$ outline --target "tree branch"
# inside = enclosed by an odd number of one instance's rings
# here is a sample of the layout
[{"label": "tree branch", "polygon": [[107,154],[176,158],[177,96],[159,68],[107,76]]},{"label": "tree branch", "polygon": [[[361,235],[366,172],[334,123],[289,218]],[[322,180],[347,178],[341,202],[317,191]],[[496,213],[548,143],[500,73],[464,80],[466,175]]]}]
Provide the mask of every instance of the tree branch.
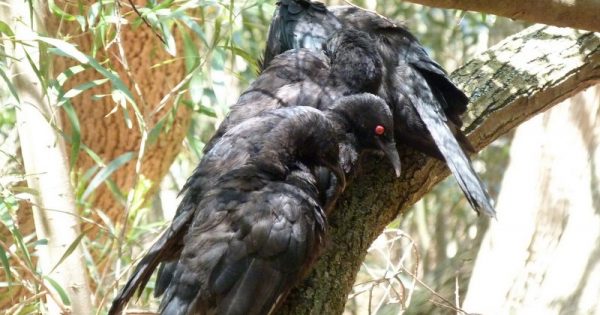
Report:
[{"label": "tree branch", "polygon": [[574,1],[552,0],[535,0],[523,1],[515,0],[493,1],[469,0],[407,0],[410,2],[435,7],[456,9],[489,13],[514,19],[565,27],[570,27],[593,31],[600,31],[600,23],[598,19],[598,12],[600,12],[600,2],[596,0],[580,0]]},{"label": "tree branch", "polygon": [[[536,25],[506,39],[453,73],[453,80],[471,96],[470,109],[465,118],[470,139],[475,147],[479,150],[534,115],[554,105],[600,80],[600,34]],[[430,159],[404,148],[401,152],[404,167],[402,180],[395,180],[388,164],[379,160],[362,166],[362,172],[348,188],[331,217],[328,246],[312,273],[289,297],[282,309],[282,314],[341,314],[359,268],[369,246],[391,220],[418,200],[449,174],[443,163]],[[502,220],[502,212],[497,215]]]}]

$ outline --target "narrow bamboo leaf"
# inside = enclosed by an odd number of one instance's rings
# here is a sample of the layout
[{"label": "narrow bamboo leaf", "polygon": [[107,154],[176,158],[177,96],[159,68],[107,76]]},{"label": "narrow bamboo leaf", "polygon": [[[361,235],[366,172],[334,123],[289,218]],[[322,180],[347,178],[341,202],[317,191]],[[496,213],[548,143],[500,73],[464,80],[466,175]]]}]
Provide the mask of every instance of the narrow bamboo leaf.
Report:
[{"label": "narrow bamboo leaf", "polygon": [[81,144],[81,137],[80,126],[78,118],[76,113],[71,103],[67,102],[62,106],[66,114],[71,125],[71,136],[70,143],[71,141],[70,164],[70,169],[72,170],[76,164],[79,155]]},{"label": "narrow bamboo leaf", "polygon": [[169,8],[170,6],[174,1],[175,0],[166,0],[161,2],[156,6],[151,9],[154,11],[156,11],[165,8]]},{"label": "narrow bamboo leaf", "polygon": [[24,257],[28,268],[30,268],[30,270],[35,271],[35,268],[33,262],[32,264],[31,256],[27,247],[19,230],[15,228],[11,228],[10,231],[13,236],[18,248],[22,251],[23,255],[21,256]]},{"label": "narrow bamboo leaf", "polygon": [[46,238],[38,240],[33,243],[34,247],[39,246],[44,246],[48,244],[48,239],[44,239]]},{"label": "narrow bamboo leaf", "polygon": [[59,7],[55,4],[54,0],[50,0],[48,1],[48,5],[49,7],[51,12],[59,16],[63,19],[69,21],[75,21],[76,17],[66,12]]},{"label": "narrow bamboo leaf", "polygon": [[213,36],[211,44],[209,48],[212,50],[215,47],[217,47],[217,45],[220,40],[222,23],[222,19],[220,18],[216,18],[214,24],[214,29]]},{"label": "narrow bamboo leaf", "polygon": [[114,87],[122,93],[130,103],[134,104],[135,103],[133,95],[122,80],[113,72],[105,68],[95,59],[81,52],[73,45],[67,42],[58,39],[39,36],[37,36],[36,39],[55,47],[49,51],[57,55],[71,58],[85,65],[89,65],[101,74],[110,80]]},{"label": "narrow bamboo leaf", "polygon": [[95,24],[96,20],[100,13],[102,9],[102,3],[100,2],[96,2],[89,6],[87,21],[88,27],[93,27]]},{"label": "narrow bamboo leaf", "polygon": [[184,15],[185,16],[181,16],[180,20],[190,28],[202,41],[205,47],[209,47],[208,41],[206,37],[206,35],[203,31],[201,26],[189,17]]},{"label": "narrow bamboo leaf", "polygon": [[9,260],[4,248],[0,247],[0,259],[6,274],[8,282],[12,282],[12,275]]},{"label": "narrow bamboo leaf", "polygon": [[74,97],[84,92],[85,91],[90,89],[101,85],[109,81],[108,77],[103,79],[99,79],[83,83],[74,87],[68,91],[63,94],[58,96],[58,102],[57,106],[62,106],[64,102],[65,102],[69,99]]},{"label": "narrow bamboo leaf", "polygon": [[27,52],[25,52],[25,56],[29,63],[36,76],[41,84],[43,89],[46,90],[47,88],[45,77],[40,71],[38,67],[39,63],[39,61],[34,61],[31,57]]},{"label": "narrow bamboo leaf", "polygon": [[184,56],[184,60],[187,72],[192,71],[200,62],[199,49],[196,44],[192,39],[188,31],[181,27],[179,29],[182,36],[183,44]]},{"label": "narrow bamboo leaf", "polygon": [[126,206],[127,200],[127,196],[122,192],[114,181],[110,179],[106,179],[106,183],[109,189],[113,196],[121,205]]},{"label": "narrow bamboo leaf", "polygon": [[16,89],[13,85],[11,81],[3,70],[4,69],[0,68],[0,75],[6,83],[8,88],[10,92],[16,100],[20,103],[20,100]]},{"label": "narrow bamboo leaf", "polygon": [[86,229],[72,242],[66,250],[65,252],[56,264],[51,270],[50,273],[52,273],[64,260],[70,256],[77,247],[83,238],[89,230],[90,229]]},{"label": "narrow bamboo leaf", "polygon": [[196,70],[192,75],[189,83],[189,91],[191,99],[192,104],[200,103],[205,93],[203,88],[205,83],[205,79],[203,72]]},{"label": "narrow bamboo leaf", "polygon": [[84,71],[84,70],[88,68],[87,66],[77,65],[68,68],[57,76],[56,81],[57,82],[59,86],[63,86],[66,81],[66,80],[79,73]]},{"label": "narrow bamboo leaf", "polygon": [[82,146],[84,150],[88,155],[97,165],[101,166],[105,166],[105,165],[101,157],[90,148],[84,144]]},{"label": "narrow bamboo leaf", "polygon": [[198,103],[197,107],[192,101],[188,100],[183,100],[183,103],[187,106],[191,108],[195,111],[201,114],[211,117],[216,118],[217,116],[216,112],[211,108]]},{"label": "narrow bamboo leaf", "polygon": [[166,120],[166,119],[162,118],[164,119],[159,120],[155,125],[150,131],[148,135],[148,144],[154,144],[158,138],[165,124]]},{"label": "narrow bamboo leaf", "polygon": [[258,73],[258,68],[257,64],[256,59],[252,54],[236,46],[222,46],[220,47],[231,51],[233,54],[241,57],[251,66],[254,73]]},{"label": "narrow bamboo leaf", "polygon": [[91,193],[115,171],[123,165],[132,159],[134,155],[132,152],[126,152],[115,159],[105,166],[106,167],[99,171],[96,175],[92,180],[84,192],[82,198],[84,200],[88,198]]},{"label": "narrow bamboo leaf", "polygon": [[165,48],[168,53],[172,56],[176,56],[177,52],[176,43],[169,26],[167,22],[160,22],[159,24],[162,32],[163,38],[165,41]]},{"label": "narrow bamboo leaf", "polygon": [[59,295],[63,304],[67,305],[65,306],[70,306],[70,300],[68,295],[64,289],[60,286],[60,284],[51,278],[47,276],[44,276],[44,277],[56,291]]},{"label": "narrow bamboo leaf", "polygon": [[9,36],[7,37],[13,37],[15,36],[12,30],[8,24],[3,21],[0,21],[0,33],[4,33],[5,34]]}]

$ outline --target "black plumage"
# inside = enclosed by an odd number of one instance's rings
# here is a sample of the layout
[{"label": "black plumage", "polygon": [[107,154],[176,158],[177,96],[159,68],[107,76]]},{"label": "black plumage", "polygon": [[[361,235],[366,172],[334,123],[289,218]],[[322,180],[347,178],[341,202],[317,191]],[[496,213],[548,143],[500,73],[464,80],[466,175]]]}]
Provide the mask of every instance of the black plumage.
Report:
[{"label": "black plumage", "polygon": [[[344,173],[341,168],[339,156],[340,143],[345,142],[361,148],[385,148],[394,147],[392,114],[386,104],[376,96],[365,94],[340,97],[331,108],[324,112],[310,107],[300,106],[263,111],[255,117],[244,120],[224,133],[204,157],[184,187],[185,193],[173,223],[139,263],[130,279],[115,299],[108,314],[118,314],[134,293],[144,287],[158,263],[167,262],[161,269],[156,289],[157,294],[164,293],[161,309],[161,314],[267,314],[271,308],[295,283],[310,266],[320,249],[326,224],[325,210],[313,170],[323,166],[337,175],[339,192],[344,184]],[[396,151],[392,150],[391,159],[399,161]]]},{"label": "black plumage", "polygon": [[227,116],[205,147],[204,152],[208,152],[216,141],[229,129],[239,123],[264,111],[277,108],[301,105],[314,107],[323,110],[333,107],[334,102],[342,96],[363,93],[377,94],[382,82],[382,62],[378,52],[373,46],[371,37],[364,32],[356,30],[343,30],[338,32],[332,32],[323,43],[323,49],[313,50],[303,48],[286,51],[269,60],[269,66],[261,71],[258,77],[240,97],[237,103],[231,107]]},{"label": "black plumage", "polygon": [[328,36],[340,30],[356,29],[367,33],[373,40],[372,45],[377,51],[382,61],[383,80],[377,93],[390,105],[394,115],[394,124],[398,143],[406,145],[436,158],[445,160],[471,205],[476,211],[491,216],[495,215],[490,199],[481,181],[473,169],[465,151],[470,154],[475,151],[460,128],[462,124],[460,117],[466,110],[468,97],[450,81],[442,67],[431,59],[415,37],[404,27],[378,14],[352,6],[334,7],[330,9],[320,3],[303,0],[280,0],[270,28],[263,66],[267,70],[280,53],[289,49],[297,49],[302,47],[315,50],[325,48]]}]

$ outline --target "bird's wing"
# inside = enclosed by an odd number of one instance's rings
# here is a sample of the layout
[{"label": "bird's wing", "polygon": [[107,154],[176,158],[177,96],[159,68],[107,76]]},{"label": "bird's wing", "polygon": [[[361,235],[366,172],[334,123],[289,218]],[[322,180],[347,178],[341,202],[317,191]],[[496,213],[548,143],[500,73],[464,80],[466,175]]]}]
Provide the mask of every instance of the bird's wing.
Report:
[{"label": "bird's wing", "polygon": [[460,126],[461,122],[458,116],[466,111],[466,107],[469,101],[467,96],[449,79],[445,70],[436,62],[430,58],[426,51],[413,34],[403,25],[376,13],[351,6],[332,7],[331,11],[345,27],[350,27],[365,31],[372,35],[379,37],[380,52],[387,61],[398,59],[404,63],[409,64],[420,71],[427,81],[438,100],[442,105],[447,116],[456,124]]},{"label": "bird's wing", "polygon": [[327,102],[336,97],[335,93],[323,88],[327,81],[329,70],[328,58],[321,52],[316,52],[305,49],[299,49],[286,52],[275,57],[271,63],[243,93],[235,104],[231,107],[230,111],[215,133],[203,149],[205,153],[209,152],[224,134],[239,123],[269,110],[300,105],[318,108],[322,102]]},{"label": "bird's wing", "polygon": [[216,200],[221,199],[215,204],[224,214],[222,220],[208,229],[202,224],[194,224],[187,238],[180,260],[175,268],[174,277],[166,291],[161,306],[161,314],[185,314],[193,312],[202,313],[213,307],[216,314],[266,314],[280,295],[284,293],[295,281],[315,246],[316,234],[318,221],[311,217],[320,209],[317,204],[302,191],[282,183],[274,183],[254,193],[235,196],[234,200],[224,203],[224,199],[232,199],[233,195],[225,196],[218,192],[215,196]]},{"label": "bird's wing", "polygon": [[341,28],[341,24],[322,3],[303,0],[282,0],[278,2],[278,7],[274,13],[268,35],[266,48],[261,67],[264,69],[270,64],[273,58],[281,53],[293,48],[308,48],[316,51],[321,50],[323,44],[334,30]]}]

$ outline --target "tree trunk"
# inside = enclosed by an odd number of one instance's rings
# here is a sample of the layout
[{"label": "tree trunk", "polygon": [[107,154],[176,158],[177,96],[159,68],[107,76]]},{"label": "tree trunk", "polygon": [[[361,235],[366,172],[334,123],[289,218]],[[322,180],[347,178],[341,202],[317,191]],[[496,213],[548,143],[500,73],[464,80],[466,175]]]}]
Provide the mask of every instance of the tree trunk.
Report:
[{"label": "tree trunk", "polygon": [[[16,38],[25,42],[15,46],[15,51],[10,55],[21,61],[13,65],[15,86],[19,90],[20,100],[17,110],[17,126],[28,186],[36,192],[33,196],[33,217],[38,240],[46,240],[48,244],[36,247],[42,278],[38,279],[46,294],[46,305],[48,314],[64,314],[70,312],[83,315],[92,313],[91,295],[88,283],[81,245],[75,247],[70,254],[67,253],[80,234],[78,217],[69,176],[68,158],[65,153],[63,139],[51,124],[55,113],[47,101],[46,92],[33,67],[41,64],[41,56],[36,42],[31,40],[33,32],[38,30],[38,22],[34,14],[34,22],[29,19],[31,12],[26,2],[12,1],[10,6]],[[69,301],[59,298],[60,295],[52,281],[56,282],[67,294]],[[26,54],[34,62],[40,62],[33,65],[27,63]]]},{"label": "tree trunk", "polygon": [[[176,94],[172,94],[169,100],[162,109],[158,110],[160,101],[168,94],[178,92],[174,88],[185,76],[182,42],[176,28],[173,32],[177,41],[177,58],[169,55],[153,30],[144,23],[137,27],[130,23],[138,15],[123,7],[121,14],[129,16],[129,23],[121,25],[120,40],[124,49],[124,57],[120,54],[118,44],[114,43],[107,49],[89,32],[82,32],[79,24],[74,22],[66,23],[55,15],[48,15],[46,22],[51,35],[59,34],[71,36],[71,42],[84,52],[94,52],[94,44],[101,46],[94,57],[100,61],[107,60],[109,65],[125,83],[134,96],[149,131],[166,115],[173,114],[173,120],[170,129],[164,128],[154,143],[148,143],[143,156],[140,174],[136,174],[136,157],[116,171],[111,178],[124,194],[134,187],[137,176],[148,181],[148,195],[153,195],[179,151],[191,120],[190,110],[185,106],[174,106],[173,101]],[[111,91],[108,83],[86,91],[71,99],[81,126],[81,141],[102,158],[106,164],[127,152],[139,153],[142,139],[142,133],[129,104],[127,111],[134,124],[128,128],[122,108],[112,112],[118,106],[110,96],[94,99],[93,95],[110,95]],[[105,212],[115,223],[125,211],[125,204],[113,195],[105,184],[98,188],[93,196],[93,207]],[[75,75],[67,81],[63,89],[66,91],[80,84],[103,78],[95,70],[89,69]],[[78,63],[74,60],[57,56],[53,61],[55,75]],[[82,152],[77,162],[77,168],[81,174],[96,164],[88,155]],[[77,6],[68,5],[66,1],[56,1],[57,5],[67,11],[79,11]],[[69,134],[71,126],[67,125],[65,131]],[[133,1],[139,6],[143,5],[142,1]],[[88,0],[88,5],[96,1]],[[137,94],[135,83],[139,89]]]},{"label": "tree trunk", "polygon": [[600,31],[600,23],[598,19],[598,12],[600,12],[600,2],[596,0],[581,0],[575,1],[553,0],[534,0],[524,1],[516,0],[494,1],[468,0],[408,0],[411,2],[434,7],[482,12],[506,17],[517,20],[522,20],[530,22],[548,24],[557,26],[577,28],[596,32]]},{"label": "tree trunk", "polygon": [[[453,73],[453,80],[470,95],[472,102],[466,117],[469,138],[476,148],[480,149],[526,120],[591,85],[600,78],[600,34],[550,27],[534,26],[508,38]],[[308,278],[292,292],[282,310],[282,314],[341,314],[349,291],[368,247],[390,221],[415,202],[449,173],[441,162],[427,159],[422,155],[402,150],[403,175],[400,181],[394,179],[387,164],[379,160],[364,164],[362,172],[346,191],[330,219],[329,246]]]},{"label": "tree trunk", "polygon": [[600,163],[600,86],[596,86],[566,101],[549,111],[518,127],[511,149],[511,162],[506,172],[498,202],[498,220],[492,223],[485,237],[476,262],[464,307],[467,311],[485,314],[600,314],[600,242],[600,189],[598,185],[600,174],[598,167]]}]

